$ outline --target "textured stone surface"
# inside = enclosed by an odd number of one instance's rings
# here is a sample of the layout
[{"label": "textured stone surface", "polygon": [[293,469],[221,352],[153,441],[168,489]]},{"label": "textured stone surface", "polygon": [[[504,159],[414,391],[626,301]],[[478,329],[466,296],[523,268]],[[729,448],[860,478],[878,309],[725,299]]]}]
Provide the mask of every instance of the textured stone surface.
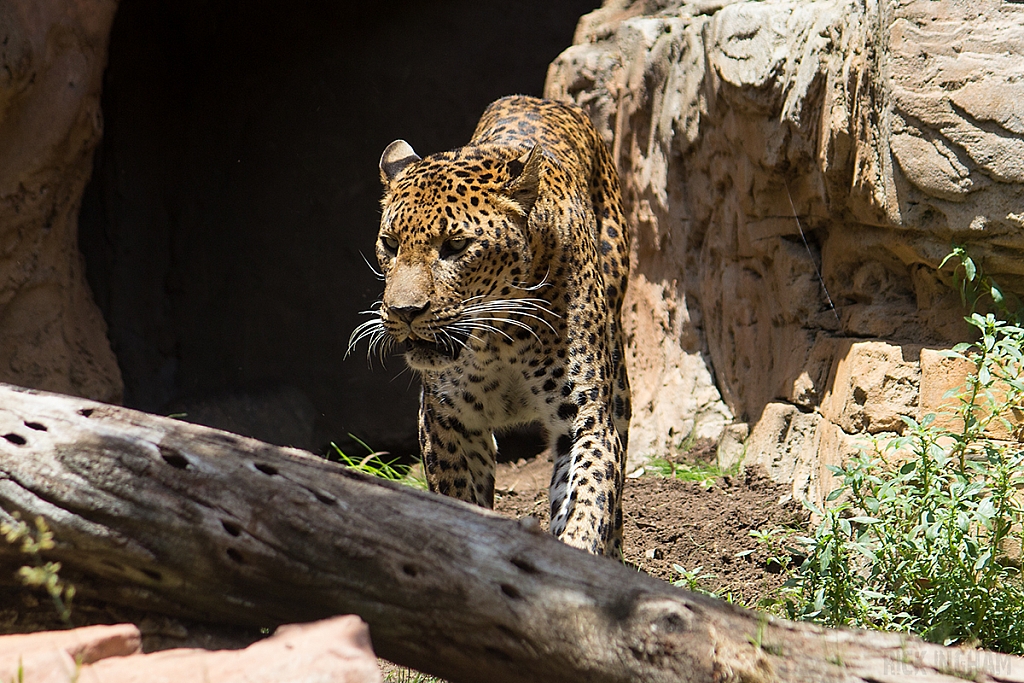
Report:
[{"label": "textured stone surface", "polygon": [[847,451],[848,437],[901,429],[900,414],[918,414],[921,347],[945,348],[969,335],[958,299],[935,269],[954,241],[963,242],[1005,288],[1021,292],[1024,273],[1024,175],[1024,101],[1018,95],[1024,44],[1024,5],[993,0],[965,3],[917,0],[784,2],[612,2],[581,20],[574,43],[549,69],[547,95],[577,102],[589,110],[614,148],[636,237],[626,310],[633,389],[638,398],[630,442],[631,459],[672,444],[669,433],[693,430],[712,436],[733,420],[752,424],[746,460],[772,462],[780,478],[815,477],[811,448],[831,463]]},{"label": "textured stone surface", "polygon": [[[948,357],[938,350],[922,349],[920,357],[921,382],[920,380],[919,418],[931,413],[935,415],[935,423],[954,431],[963,430],[963,420],[955,414],[961,400],[959,394],[966,395],[968,390],[967,377],[975,372],[975,364],[962,359]],[[988,403],[988,397],[983,394],[975,398],[976,414],[980,420],[989,420],[985,432],[994,439],[1017,440],[1021,437],[1024,413],[1019,406],[1003,413],[993,420],[984,408]],[[992,388],[992,397],[999,405],[1006,402],[1006,384],[997,380]]]},{"label": "textured stone surface", "polygon": [[830,491],[840,484],[828,469],[829,465],[841,465],[845,459],[856,454],[860,448],[869,445],[864,439],[847,433],[817,413],[800,411],[799,407],[786,403],[768,403],[748,440],[744,463],[749,466],[763,466],[774,480],[791,484],[791,497],[799,501],[806,500],[821,505]]},{"label": "textured stone surface", "polygon": [[974,369],[974,365],[964,360],[944,357],[941,351],[930,349],[923,349],[920,356],[921,379],[918,418],[930,413],[936,415],[936,422],[954,429],[962,428],[963,422],[952,414],[958,402],[956,398],[946,395],[952,391],[959,392],[965,388],[964,382],[968,374]]},{"label": "textured stone surface", "polygon": [[861,433],[900,432],[903,428],[902,415],[914,417],[918,412],[920,376],[918,360],[921,348],[911,345],[897,346],[879,341],[858,341],[846,339],[834,346],[836,362],[828,381],[829,388],[820,405],[822,416],[848,433]]},{"label": "textured stone surface", "polygon": [[93,626],[66,631],[0,637],[0,681],[17,680],[19,665],[26,683],[182,683],[198,681],[215,681],[219,683],[378,683],[381,678],[365,623],[355,616],[341,616],[309,624],[282,626],[270,637],[241,650],[210,651],[198,649],[177,649],[141,655],[139,630],[133,625]]},{"label": "textured stone surface", "polygon": [[109,32],[117,0],[6,0],[0,4],[0,381],[114,402],[120,401],[122,388],[120,372],[106,336],[106,327],[86,284],[77,243],[78,214],[82,193],[91,171],[92,153],[100,138],[102,123],[99,98]]},{"label": "textured stone surface", "polygon": [[[85,667],[108,657],[121,657],[141,653],[141,636],[139,630],[131,624],[89,626],[65,631],[55,631],[18,635],[0,636],[0,681],[23,681],[35,683],[66,683],[73,679],[76,669],[76,661]],[[18,673],[20,667],[21,673],[20,679]]]}]

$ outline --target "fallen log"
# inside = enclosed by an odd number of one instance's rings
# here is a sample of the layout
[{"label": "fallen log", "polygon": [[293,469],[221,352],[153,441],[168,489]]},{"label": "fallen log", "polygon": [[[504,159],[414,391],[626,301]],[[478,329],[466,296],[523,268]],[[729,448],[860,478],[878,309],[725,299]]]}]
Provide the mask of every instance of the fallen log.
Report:
[{"label": "fallen log", "polygon": [[[513,521],[460,502],[369,478],[296,449],[281,448],[211,429],[91,401],[0,385],[0,519],[44,517],[58,544],[46,557],[63,563],[61,574],[85,595],[171,615],[231,624],[267,626],[352,613],[367,621],[376,651],[390,660],[457,681],[896,681],[917,674],[929,681],[956,681],[965,676],[1024,682],[1024,662],[1006,655],[938,647],[903,635],[829,629],[777,619],[675,588],[613,561],[570,548],[542,532],[534,520]],[[16,548],[0,541],[0,571],[8,572],[25,561]]]}]

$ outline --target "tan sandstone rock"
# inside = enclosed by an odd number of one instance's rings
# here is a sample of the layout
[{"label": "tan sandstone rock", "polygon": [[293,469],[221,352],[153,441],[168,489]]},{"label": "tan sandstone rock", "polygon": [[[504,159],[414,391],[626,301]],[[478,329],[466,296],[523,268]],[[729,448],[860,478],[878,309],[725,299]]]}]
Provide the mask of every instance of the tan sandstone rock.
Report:
[{"label": "tan sandstone rock", "polygon": [[[974,363],[945,355],[942,350],[922,349],[920,360],[921,373],[919,419],[928,414],[935,414],[935,423],[956,432],[963,429],[963,421],[955,411],[962,400],[966,401],[969,396],[967,377],[977,371]],[[1024,420],[1024,414],[1018,405],[1000,414],[1003,419],[991,419],[985,432],[994,439],[1019,441]],[[992,391],[992,397],[999,405],[1006,401],[1006,385],[997,381]],[[987,396],[975,396],[974,404],[977,408],[977,416],[983,420],[990,411],[986,411]]]},{"label": "tan sandstone rock", "polygon": [[921,347],[913,345],[898,346],[878,341],[858,341],[847,339],[835,346],[836,363],[829,377],[829,388],[821,403],[821,414],[828,420],[850,434],[857,433],[902,432],[904,425],[901,416],[915,417],[918,412],[920,373],[918,362]]},{"label": "tan sandstone rock", "polygon": [[122,394],[120,372],[106,336],[105,324],[86,284],[77,242],[77,219],[82,193],[92,169],[92,155],[101,135],[100,90],[110,28],[117,4],[115,0],[10,0],[0,4],[0,246],[0,381],[115,402]]},{"label": "tan sandstone rock", "polygon": [[366,624],[356,616],[341,616],[309,624],[282,626],[270,637],[241,650],[210,651],[198,649],[177,649],[148,654],[141,654],[141,636],[135,625],[94,626],[64,631],[0,637],[0,681],[18,680],[19,666],[25,683],[191,683],[203,681],[222,683],[376,683],[382,679],[372,649]]},{"label": "tan sandstone rock", "polygon": [[841,465],[846,459],[857,454],[859,450],[870,447],[870,443],[864,438],[850,435],[815,412],[802,412],[794,405],[783,403],[770,403],[765,408],[761,419],[751,433],[747,446],[746,466],[763,466],[772,478],[791,485],[791,498],[800,501],[808,501],[820,506],[831,491],[841,484],[827,467]]},{"label": "tan sandstone rock", "polygon": [[763,462],[801,491],[822,487],[814,460],[833,463],[853,451],[849,439],[901,429],[900,415],[918,415],[922,369],[916,354],[921,347],[946,348],[969,337],[959,299],[935,269],[954,242],[961,242],[1006,289],[1024,291],[1024,146],[1024,99],[1017,97],[1024,49],[1024,5],[988,0],[970,3],[916,0],[725,3],[612,1],[580,21],[574,43],[549,67],[547,95],[585,106],[613,147],[622,178],[626,211],[636,232],[625,318],[636,407],[630,441],[631,460],[673,444],[667,434],[702,429],[701,436],[721,435],[731,420],[752,424],[746,462]]}]

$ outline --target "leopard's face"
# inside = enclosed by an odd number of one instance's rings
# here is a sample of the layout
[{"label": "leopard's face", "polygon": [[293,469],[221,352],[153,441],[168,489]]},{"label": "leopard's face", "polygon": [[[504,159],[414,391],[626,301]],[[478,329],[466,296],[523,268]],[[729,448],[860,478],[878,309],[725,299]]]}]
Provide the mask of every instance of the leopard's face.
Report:
[{"label": "leopard's face", "polygon": [[408,162],[390,178],[384,172],[386,187],[376,253],[386,284],[379,315],[384,331],[393,343],[405,344],[407,364],[414,370],[440,370],[456,362],[472,341],[486,339],[509,314],[522,311],[522,300],[530,297],[526,286],[532,258],[526,227],[529,208],[522,203],[523,193],[514,183],[524,175],[524,161],[484,155],[478,148],[469,153],[459,150]]}]

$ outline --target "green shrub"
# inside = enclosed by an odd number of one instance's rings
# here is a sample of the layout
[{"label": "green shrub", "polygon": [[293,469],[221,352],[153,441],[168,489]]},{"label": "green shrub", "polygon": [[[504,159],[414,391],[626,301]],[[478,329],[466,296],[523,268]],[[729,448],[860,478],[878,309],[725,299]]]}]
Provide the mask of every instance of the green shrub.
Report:
[{"label": "green shrub", "polygon": [[821,521],[810,536],[759,531],[760,540],[796,564],[777,602],[793,618],[811,619],[830,625],[850,625],[912,632],[942,644],[960,643],[1020,654],[1024,653],[1024,587],[1021,571],[1024,514],[1019,489],[1024,487],[1024,448],[1016,441],[996,441],[990,429],[1002,425],[1004,433],[1020,435],[1006,416],[1021,406],[1024,390],[1020,377],[1024,328],[1005,319],[1020,320],[998,287],[980,272],[964,250],[958,247],[948,258],[959,258],[957,284],[966,304],[976,308],[984,297],[999,314],[974,312],[965,320],[979,332],[977,342],[959,344],[947,355],[972,362],[975,370],[955,393],[954,419],[940,424],[932,413],[918,422],[906,416],[903,435],[877,442],[841,467],[830,468],[843,484],[829,494],[826,510],[807,504]]},{"label": "green shrub", "polygon": [[51,561],[43,562],[42,553],[56,548],[53,534],[43,517],[35,517],[34,527],[21,520],[19,513],[15,512],[9,515],[9,521],[0,522],[0,534],[8,543],[19,546],[21,552],[30,556],[33,560],[33,564],[20,567],[16,573],[20,581],[24,586],[45,588],[63,622],[70,624],[71,604],[76,592],[75,586],[61,579],[59,575],[61,563]]}]

